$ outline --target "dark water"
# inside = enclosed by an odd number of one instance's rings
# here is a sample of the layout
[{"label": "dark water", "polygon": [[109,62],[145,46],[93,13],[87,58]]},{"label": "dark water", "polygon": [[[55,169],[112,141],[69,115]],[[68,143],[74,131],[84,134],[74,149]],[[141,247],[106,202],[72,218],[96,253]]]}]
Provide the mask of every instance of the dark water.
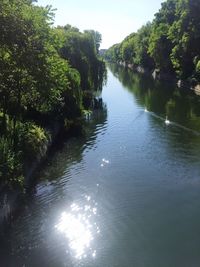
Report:
[{"label": "dark water", "polygon": [[[86,138],[69,140],[62,148],[49,158],[48,165],[38,176],[39,182],[28,197],[20,214],[0,244],[1,256],[0,266],[41,266],[60,267],[64,266],[103,267],[200,267],[200,99],[191,92],[175,89],[172,84],[155,82],[150,78],[140,76],[112,65],[108,74],[108,83],[103,90],[102,95],[107,108],[94,114],[88,124],[88,130]],[[165,123],[166,116],[170,123]]]}]

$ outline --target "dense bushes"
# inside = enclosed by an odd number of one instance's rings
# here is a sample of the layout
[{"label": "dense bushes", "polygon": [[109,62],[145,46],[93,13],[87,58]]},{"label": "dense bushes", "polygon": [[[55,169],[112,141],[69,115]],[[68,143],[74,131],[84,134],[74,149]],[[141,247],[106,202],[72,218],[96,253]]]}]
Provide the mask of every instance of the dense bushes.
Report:
[{"label": "dense bushes", "polygon": [[19,148],[22,152],[23,150],[23,155],[24,161],[37,159],[38,160],[42,158],[45,154],[47,150],[48,144],[50,140],[50,135],[42,128],[32,123],[24,123],[20,129],[18,135],[19,139],[18,142]]},{"label": "dense bushes", "polygon": [[0,171],[1,183],[16,186],[21,185],[22,187],[24,180],[24,164],[28,164],[30,166],[32,162],[40,160],[45,154],[47,152],[48,144],[50,140],[50,135],[42,128],[30,122],[24,123],[17,121],[14,130],[14,124],[12,120],[9,120],[8,115],[6,124],[7,126],[7,133],[1,135],[0,140]]},{"label": "dense bushes", "polygon": [[13,147],[13,145],[10,140],[9,138],[1,137],[0,140],[0,152],[1,150],[0,157],[0,171],[1,183],[9,185],[9,187],[11,183],[14,186],[18,185],[22,186],[24,180],[22,166],[22,156],[20,151],[16,152]]}]

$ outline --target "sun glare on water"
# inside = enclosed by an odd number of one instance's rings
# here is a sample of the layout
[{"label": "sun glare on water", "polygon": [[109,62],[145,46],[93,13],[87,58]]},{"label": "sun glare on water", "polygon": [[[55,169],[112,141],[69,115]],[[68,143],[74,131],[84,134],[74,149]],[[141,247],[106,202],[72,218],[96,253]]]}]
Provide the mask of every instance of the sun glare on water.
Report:
[{"label": "sun glare on water", "polygon": [[90,204],[91,197],[86,195],[85,198],[87,204],[81,207],[74,203],[71,206],[69,212],[64,212],[62,213],[58,223],[55,226],[56,229],[65,236],[68,241],[68,245],[75,258],[80,259],[88,257],[86,256],[96,257],[96,251],[92,247],[92,242],[94,239],[95,235],[100,233],[99,227],[97,225],[95,221],[95,224],[93,218],[97,213],[97,209],[96,207],[97,203],[95,203],[95,207]]}]

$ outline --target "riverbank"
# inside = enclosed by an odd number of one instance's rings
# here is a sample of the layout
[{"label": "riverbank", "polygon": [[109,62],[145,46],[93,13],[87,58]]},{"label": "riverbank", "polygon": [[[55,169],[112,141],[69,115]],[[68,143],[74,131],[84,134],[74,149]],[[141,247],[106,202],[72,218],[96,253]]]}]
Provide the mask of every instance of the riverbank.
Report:
[{"label": "riverbank", "polygon": [[[50,151],[58,141],[61,142],[68,136],[69,139],[70,134],[73,130],[73,126],[66,131],[61,124],[57,123],[51,126],[49,130],[48,128],[49,136],[48,140],[42,143],[38,150],[42,152],[35,155],[33,161],[28,160],[22,167],[24,170],[24,175],[23,173],[24,178],[23,185],[19,186],[17,184],[14,186],[11,184],[2,183],[0,189],[0,226],[8,226],[12,221],[15,216],[18,209],[19,205],[23,198],[23,196],[30,187],[35,183],[34,178],[35,173],[43,166],[48,155]],[[80,129],[82,128],[80,125]]]},{"label": "riverbank", "polygon": [[127,64],[124,62],[119,62],[118,64],[135,72],[147,75],[151,75],[155,80],[168,81],[172,82],[176,84],[178,88],[186,89],[194,91],[194,92],[196,95],[200,95],[200,84],[199,84],[196,82],[192,81],[182,80],[178,79],[175,75],[168,73],[162,73],[157,69],[152,70],[139,66],[134,66],[134,64]]},{"label": "riverbank", "polygon": [[64,141],[68,140],[72,137],[79,136],[84,136],[85,132],[85,122],[90,120],[91,114],[94,110],[101,109],[103,108],[103,103],[101,98],[90,98],[90,105],[88,101],[88,104],[90,106],[91,110],[83,113],[82,117],[77,118],[73,121],[65,121],[65,125],[58,122],[53,123],[48,129],[49,137],[47,142],[42,143],[38,151],[43,151],[36,155],[34,160],[25,162],[23,167],[24,171],[24,181],[23,186],[17,186],[13,187],[7,184],[1,184],[0,189],[0,230],[8,226],[12,222],[16,215],[19,209],[21,204],[23,205],[23,196],[34,186],[36,182],[35,177],[36,173],[43,167],[45,167],[45,163],[50,153],[60,147]]}]

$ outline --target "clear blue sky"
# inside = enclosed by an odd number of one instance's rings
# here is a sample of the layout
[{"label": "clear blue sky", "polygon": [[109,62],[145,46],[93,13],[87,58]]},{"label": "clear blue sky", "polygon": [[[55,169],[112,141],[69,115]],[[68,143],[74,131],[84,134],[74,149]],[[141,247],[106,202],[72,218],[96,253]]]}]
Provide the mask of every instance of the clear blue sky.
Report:
[{"label": "clear blue sky", "polygon": [[99,31],[102,35],[102,43],[101,48],[108,48],[112,45],[116,43],[120,42],[129,34],[135,31],[148,21],[151,21],[153,18],[155,13],[159,10],[161,6],[161,2],[164,2],[164,0],[98,0],[38,0],[38,5],[44,6],[51,5],[57,9],[56,14],[55,21],[55,25],[63,25],[70,24],[77,27],[82,31],[86,29],[93,29]]}]

